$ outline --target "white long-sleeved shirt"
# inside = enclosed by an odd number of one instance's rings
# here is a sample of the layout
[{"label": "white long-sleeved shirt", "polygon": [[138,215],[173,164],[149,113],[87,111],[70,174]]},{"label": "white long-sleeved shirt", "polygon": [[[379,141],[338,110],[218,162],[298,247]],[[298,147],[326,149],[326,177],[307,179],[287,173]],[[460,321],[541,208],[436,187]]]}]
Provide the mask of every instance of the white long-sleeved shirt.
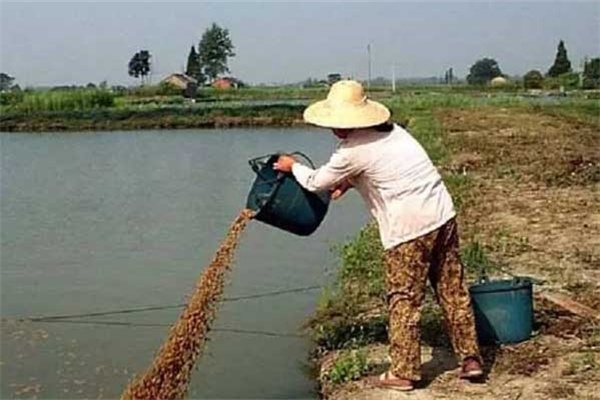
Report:
[{"label": "white long-sleeved shirt", "polygon": [[440,175],[423,148],[408,132],[396,124],[391,132],[379,132],[371,130],[360,130],[352,132],[346,139],[341,140],[328,163],[315,170],[297,162],[293,164],[292,173],[300,184],[309,191],[318,191],[329,190],[348,179],[361,195],[378,224],[382,243],[386,250],[435,230],[456,215],[453,203]]}]

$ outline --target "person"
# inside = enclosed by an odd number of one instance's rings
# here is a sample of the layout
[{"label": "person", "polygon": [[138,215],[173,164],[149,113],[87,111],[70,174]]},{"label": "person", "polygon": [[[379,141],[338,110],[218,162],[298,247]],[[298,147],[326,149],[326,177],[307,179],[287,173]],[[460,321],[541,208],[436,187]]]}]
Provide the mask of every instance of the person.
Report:
[{"label": "person", "polygon": [[333,200],[338,198],[351,188],[355,188],[361,195],[377,223],[385,253],[385,277],[389,317],[390,367],[388,371],[371,379],[376,386],[411,391],[420,379],[420,335],[419,324],[428,278],[441,307],[454,351],[461,361],[461,378],[472,379],[482,377],[482,362],[477,342],[473,312],[468,291],[463,278],[463,267],[460,260],[456,215],[452,200],[437,170],[421,145],[404,128],[390,122],[391,113],[384,105],[366,98],[362,84],[351,80],[343,80],[332,85],[326,99],[309,106],[304,112],[304,121],[320,127],[329,128],[340,141],[329,162],[317,169],[308,168],[289,155],[281,155],[273,166],[276,170],[292,173],[296,180],[306,189],[314,192],[331,190]]}]

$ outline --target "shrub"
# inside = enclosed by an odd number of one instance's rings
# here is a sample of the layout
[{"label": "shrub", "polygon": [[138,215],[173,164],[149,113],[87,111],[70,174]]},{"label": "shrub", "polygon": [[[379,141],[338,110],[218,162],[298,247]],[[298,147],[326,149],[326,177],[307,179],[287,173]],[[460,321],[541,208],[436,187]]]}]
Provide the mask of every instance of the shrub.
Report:
[{"label": "shrub", "polygon": [[358,380],[362,375],[366,374],[369,370],[366,351],[362,350],[353,350],[344,352],[338,357],[330,371],[327,372],[326,377],[332,383],[337,384],[354,380]]},{"label": "shrub", "polygon": [[1,92],[0,95],[0,106],[12,106],[18,104],[22,102],[24,98],[24,94],[22,91],[18,90],[19,91],[13,91]]},{"label": "shrub", "polygon": [[536,70],[532,70],[527,72],[523,78],[523,84],[526,89],[541,89],[543,85],[544,78],[541,72]]}]

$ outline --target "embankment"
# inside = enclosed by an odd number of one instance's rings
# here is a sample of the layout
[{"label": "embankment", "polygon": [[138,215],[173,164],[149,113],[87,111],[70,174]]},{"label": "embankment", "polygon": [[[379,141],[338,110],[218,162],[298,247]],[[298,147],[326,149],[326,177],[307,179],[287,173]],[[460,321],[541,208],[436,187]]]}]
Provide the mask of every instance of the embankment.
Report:
[{"label": "embankment", "polygon": [[133,108],[122,109],[118,108],[110,108],[86,110],[60,111],[47,111],[31,113],[5,112],[0,113],[0,131],[9,132],[41,132],[64,131],[165,129],[209,128],[228,127],[241,127],[292,126],[302,122],[302,112],[305,106],[299,105],[273,104],[275,105],[246,105],[238,107],[171,107]]}]

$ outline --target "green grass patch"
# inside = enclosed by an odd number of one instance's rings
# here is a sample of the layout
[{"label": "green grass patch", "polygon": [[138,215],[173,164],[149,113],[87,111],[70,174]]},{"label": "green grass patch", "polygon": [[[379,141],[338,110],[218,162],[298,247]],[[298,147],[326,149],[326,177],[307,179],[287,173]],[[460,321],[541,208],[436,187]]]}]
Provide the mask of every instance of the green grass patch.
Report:
[{"label": "green grass patch", "polygon": [[14,100],[9,104],[3,107],[2,111],[10,113],[19,113],[29,115],[41,112],[45,112],[83,110],[88,110],[102,108],[111,108],[115,103],[115,95],[111,92],[100,90],[85,90],[62,91],[26,92],[20,97],[18,101]]},{"label": "green grass patch", "polygon": [[334,384],[338,384],[360,379],[361,377],[369,372],[369,366],[367,360],[367,354],[365,350],[351,350],[342,352],[335,361],[332,367],[325,376],[328,381]]}]

